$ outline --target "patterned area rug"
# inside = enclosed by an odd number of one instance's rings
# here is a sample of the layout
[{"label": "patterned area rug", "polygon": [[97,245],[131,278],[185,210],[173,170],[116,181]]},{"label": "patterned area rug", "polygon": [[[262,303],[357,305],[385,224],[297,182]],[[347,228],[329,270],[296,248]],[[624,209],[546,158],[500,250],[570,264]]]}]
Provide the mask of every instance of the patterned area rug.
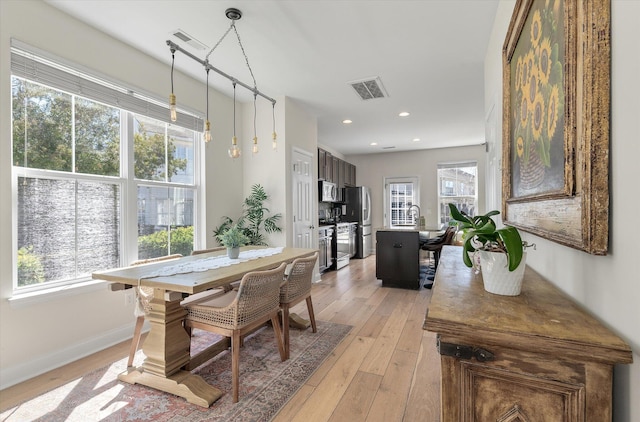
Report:
[{"label": "patterned area rug", "polygon": [[428,289],[432,289],[433,282],[435,275],[435,269],[430,265],[420,265],[420,284],[424,287]]},{"label": "patterned area rug", "polygon": [[[0,414],[0,421],[201,421],[267,421],[272,418],[350,331],[350,326],[317,320],[318,332],[313,334],[310,329],[304,330],[290,329],[291,358],[281,363],[272,328],[265,327],[246,339],[240,355],[240,401],[234,405],[231,401],[231,356],[228,350],[192,371],[209,383],[223,391],[224,395],[208,409],[188,403],[185,399],[140,385],[132,385],[118,380],[117,375],[126,369],[126,358],[92,372],[80,378]],[[205,331],[195,330],[192,344],[193,354],[210,344],[218,337]],[[144,357],[139,350],[134,364],[139,365]]]}]

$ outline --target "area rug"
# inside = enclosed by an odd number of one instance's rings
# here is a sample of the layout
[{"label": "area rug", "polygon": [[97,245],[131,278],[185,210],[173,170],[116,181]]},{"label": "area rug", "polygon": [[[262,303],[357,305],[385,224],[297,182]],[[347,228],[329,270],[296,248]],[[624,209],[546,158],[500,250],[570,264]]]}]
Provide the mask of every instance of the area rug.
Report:
[{"label": "area rug", "polygon": [[435,275],[435,270],[433,266],[429,265],[420,265],[420,285],[428,289],[432,289],[433,282]]},{"label": "area rug", "polygon": [[[222,390],[225,394],[208,409],[189,403],[183,398],[139,385],[132,385],[118,380],[117,375],[126,369],[126,358],[87,374],[67,384],[3,412],[0,416],[0,421],[180,421],[269,421],[330,354],[350,330],[350,326],[322,321],[317,321],[318,333],[305,330],[290,329],[291,356],[287,361],[281,362],[272,328],[265,327],[246,339],[240,355],[240,401],[233,405],[231,398],[231,357],[229,351],[225,351],[193,371],[210,384]],[[192,344],[192,354],[215,341],[215,335],[195,329]],[[139,350],[134,364],[139,364],[144,357]]]}]

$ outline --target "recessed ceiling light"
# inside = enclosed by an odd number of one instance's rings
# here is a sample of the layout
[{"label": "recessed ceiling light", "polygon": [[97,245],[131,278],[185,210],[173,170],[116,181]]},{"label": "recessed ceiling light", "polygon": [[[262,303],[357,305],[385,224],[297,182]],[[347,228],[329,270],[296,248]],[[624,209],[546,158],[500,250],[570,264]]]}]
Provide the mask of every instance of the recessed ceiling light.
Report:
[{"label": "recessed ceiling light", "polygon": [[419,142],[420,140],[420,138],[415,138],[411,141],[415,142]]},{"label": "recessed ceiling light", "polygon": [[379,144],[376,142],[372,142],[371,141],[370,146],[375,146]]},{"label": "recessed ceiling light", "polygon": [[352,120],[348,119],[346,119],[341,122],[344,124],[351,124],[352,122]]},{"label": "recessed ceiling light", "polygon": [[400,112],[399,115],[401,117],[406,117],[410,115],[410,113],[408,112]]}]

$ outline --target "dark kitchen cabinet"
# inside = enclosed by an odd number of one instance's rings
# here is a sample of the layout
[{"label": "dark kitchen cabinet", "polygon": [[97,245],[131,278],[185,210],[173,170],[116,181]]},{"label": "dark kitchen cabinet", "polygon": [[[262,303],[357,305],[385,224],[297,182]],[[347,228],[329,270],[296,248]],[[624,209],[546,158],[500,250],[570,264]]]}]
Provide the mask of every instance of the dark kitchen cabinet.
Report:
[{"label": "dark kitchen cabinet", "polygon": [[334,183],[338,189],[338,196],[337,201],[340,202],[344,201],[343,194],[343,188],[356,186],[356,166],[334,156],[329,152],[318,147],[318,180],[323,180]]},{"label": "dark kitchen cabinet", "polygon": [[345,187],[355,187],[356,185],[356,166],[350,163],[346,162],[345,163],[345,172],[344,183]]},{"label": "dark kitchen cabinet", "polygon": [[326,180],[326,153],[323,149],[318,149],[318,180]]},{"label": "dark kitchen cabinet", "polygon": [[325,152],[325,180],[330,182],[334,182],[333,175],[333,158],[334,158],[332,154],[328,152]]},{"label": "dark kitchen cabinet", "polygon": [[332,182],[337,184],[338,183],[339,175],[339,165],[340,160],[338,157],[332,156],[332,169],[331,167],[332,173]]}]

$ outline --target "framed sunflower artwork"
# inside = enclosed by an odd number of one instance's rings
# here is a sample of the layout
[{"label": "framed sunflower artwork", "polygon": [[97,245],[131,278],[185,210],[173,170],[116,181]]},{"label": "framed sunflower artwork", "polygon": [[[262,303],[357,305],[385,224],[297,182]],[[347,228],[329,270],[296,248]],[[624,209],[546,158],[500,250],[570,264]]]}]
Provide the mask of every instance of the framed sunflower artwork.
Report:
[{"label": "framed sunflower artwork", "polygon": [[554,241],[595,254],[606,254],[608,246],[608,219],[609,199],[608,188],[609,156],[610,72],[610,0],[517,0],[503,48],[503,219],[505,223]]}]

